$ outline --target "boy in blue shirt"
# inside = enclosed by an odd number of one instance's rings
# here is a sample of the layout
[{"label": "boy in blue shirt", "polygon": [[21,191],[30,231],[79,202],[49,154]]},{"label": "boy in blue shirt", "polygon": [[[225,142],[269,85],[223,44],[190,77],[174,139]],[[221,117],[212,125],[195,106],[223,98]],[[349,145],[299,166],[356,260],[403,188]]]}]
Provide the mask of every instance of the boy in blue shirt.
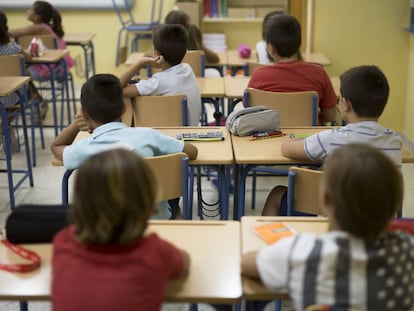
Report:
[{"label": "boy in blue shirt", "polygon": [[[71,124],[58,135],[51,144],[51,150],[57,159],[62,160],[64,165],[68,169],[77,169],[89,156],[108,149],[120,147],[132,150],[144,157],[156,156],[181,152],[185,152],[190,159],[196,159],[198,150],[195,146],[165,135],[151,128],[135,127],[129,127],[120,121],[122,115],[125,109],[123,100],[122,87],[118,78],[111,74],[99,74],[92,77],[85,82],[81,90],[81,114],[76,117]],[[72,143],[80,130],[87,130],[92,133],[91,137]],[[168,217],[164,210],[160,210],[162,219]]]}]

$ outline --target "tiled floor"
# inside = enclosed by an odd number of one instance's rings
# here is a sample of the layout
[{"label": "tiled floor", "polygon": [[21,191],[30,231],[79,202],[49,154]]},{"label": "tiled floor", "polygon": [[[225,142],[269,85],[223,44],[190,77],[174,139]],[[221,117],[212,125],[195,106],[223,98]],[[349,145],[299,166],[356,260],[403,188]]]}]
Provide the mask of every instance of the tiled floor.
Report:
[{"label": "tiled floor", "polygon": [[[59,203],[61,200],[61,179],[64,172],[64,168],[50,165],[53,157],[48,147],[53,137],[53,130],[50,128],[45,129],[46,139],[46,149],[42,150],[39,147],[37,151],[38,163],[33,171],[34,177],[34,187],[29,187],[28,182],[24,182],[22,186],[15,192],[16,204],[27,203]],[[275,184],[286,184],[286,177],[260,177],[258,180],[256,204],[257,210],[250,209],[250,182],[247,183],[246,202],[246,215],[259,215],[268,192]],[[402,169],[405,181],[405,196],[403,212],[405,217],[414,217],[414,164],[404,164]],[[6,218],[10,211],[10,207],[6,174],[0,174],[0,228],[2,227]],[[217,192],[213,184],[205,179],[203,181],[203,194],[206,200],[213,203],[217,198]],[[30,311],[43,311],[50,310],[50,303],[36,302],[37,303],[30,303]],[[14,302],[0,302],[0,311],[7,311],[18,310],[18,304]],[[179,310],[188,310],[188,304],[166,304],[163,309],[164,311]],[[13,153],[13,164],[17,166],[24,160],[24,152]],[[203,311],[212,310],[211,306],[205,305],[200,305],[199,310]],[[0,161],[0,168],[5,168],[6,166],[4,161]],[[230,200],[231,207],[234,199],[231,195]],[[272,310],[271,305],[265,310]]]}]

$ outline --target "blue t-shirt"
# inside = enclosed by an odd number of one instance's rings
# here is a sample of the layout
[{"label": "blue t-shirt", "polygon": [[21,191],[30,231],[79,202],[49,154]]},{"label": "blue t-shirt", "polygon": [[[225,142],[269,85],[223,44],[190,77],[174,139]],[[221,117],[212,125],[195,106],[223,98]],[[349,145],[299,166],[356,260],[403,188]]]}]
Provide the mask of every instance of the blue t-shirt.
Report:
[{"label": "blue t-shirt", "polygon": [[[76,169],[89,157],[99,152],[110,149],[120,147],[132,150],[144,157],[157,156],[182,152],[184,147],[184,142],[163,134],[160,132],[151,128],[135,127],[127,127],[124,123],[118,122],[111,122],[100,126],[94,130],[92,136],[88,138],[80,140],[75,143],[64,148],[63,155],[63,164],[68,169]],[[168,219],[172,214],[168,211],[168,202],[161,202],[158,206],[158,213],[153,218]]]}]

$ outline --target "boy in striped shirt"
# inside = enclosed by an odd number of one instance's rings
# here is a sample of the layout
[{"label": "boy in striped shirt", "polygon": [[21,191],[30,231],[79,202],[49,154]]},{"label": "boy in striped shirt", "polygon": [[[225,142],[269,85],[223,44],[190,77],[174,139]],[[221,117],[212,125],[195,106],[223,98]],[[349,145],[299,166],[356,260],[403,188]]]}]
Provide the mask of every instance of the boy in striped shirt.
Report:
[{"label": "boy in striped shirt", "polygon": [[[396,167],[401,168],[401,149],[403,144],[401,136],[397,133],[380,125],[378,121],[386,105],[389,94],[389,87],[386,77],[378,67],[372,65],[351,68],[340,76],[341,85],[340,89],[341,97],[339,101],[339,107],[342,119],[346,122],[347,126],[325,130],[303,139],[295,139],[284,143],[281,148],[282,154],[287,157],[299,160],[312,160],[318,162],[324,161],[336,148],[352,143],[361,143],[370,145],[386,154],[392,160]],[[262,214],[266,216],[277,215],[286,215],[286,198],[287,188],[283,186],[275,186],[268,196]]]}]

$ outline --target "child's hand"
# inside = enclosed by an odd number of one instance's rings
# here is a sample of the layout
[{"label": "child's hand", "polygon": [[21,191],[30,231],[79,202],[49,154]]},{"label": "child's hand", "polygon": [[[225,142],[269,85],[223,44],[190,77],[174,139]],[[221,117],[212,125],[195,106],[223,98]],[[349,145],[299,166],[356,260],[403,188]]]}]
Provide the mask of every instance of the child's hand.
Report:
[{"label": "child's hand", "polygon": [[141,61],[144,66],[148,66],[157,68],[161,68],[164,64],[164,60],[163,56],[158,56],[154,58],[152,57],[143,57],[141,60]]},{"label": "child's hand", "polygon": [[77,113],[74,120],[80,132],[81,131],[87,131],[91,133],[91,129],[89,127],[87,123],[83,117],[81,113]]}]

